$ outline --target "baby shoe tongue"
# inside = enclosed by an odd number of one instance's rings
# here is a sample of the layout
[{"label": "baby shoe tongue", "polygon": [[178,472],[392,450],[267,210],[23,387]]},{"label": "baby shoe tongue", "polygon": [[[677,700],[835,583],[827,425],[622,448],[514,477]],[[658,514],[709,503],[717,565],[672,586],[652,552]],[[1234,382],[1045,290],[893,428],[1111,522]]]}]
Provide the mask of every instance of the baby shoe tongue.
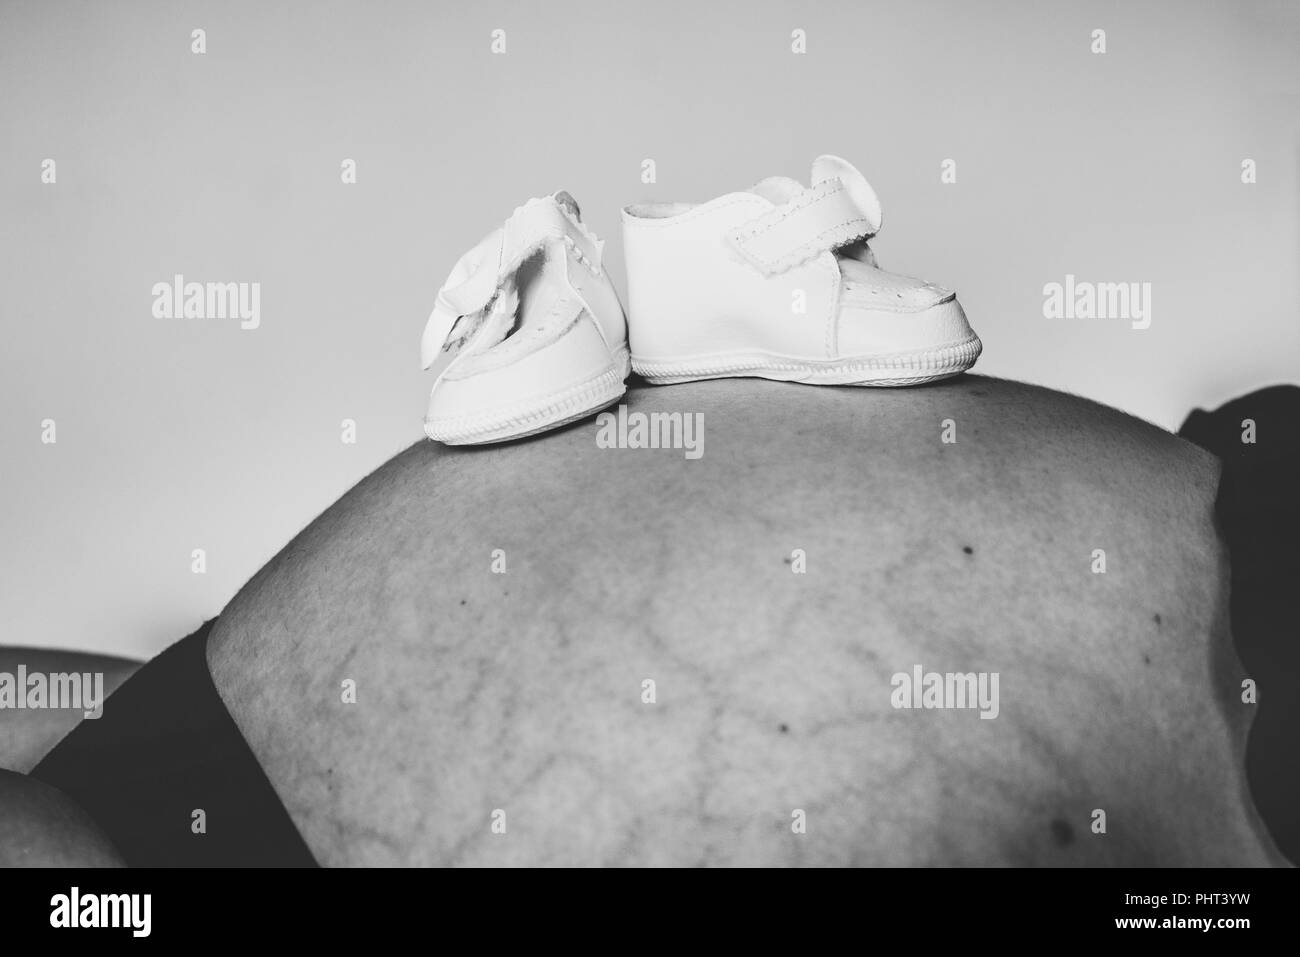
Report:
[{"label": "baby shoe tongue", "polygon": [[875,192],[860,172],[849,162],[837,156],[825,154],[814,159],[812,170],[812,183],[814,187],[829,179],[838,178],[847,188],[851,197],[869,223],[871,233],[877,233],[881,227],[882,213],[880,203]]}]

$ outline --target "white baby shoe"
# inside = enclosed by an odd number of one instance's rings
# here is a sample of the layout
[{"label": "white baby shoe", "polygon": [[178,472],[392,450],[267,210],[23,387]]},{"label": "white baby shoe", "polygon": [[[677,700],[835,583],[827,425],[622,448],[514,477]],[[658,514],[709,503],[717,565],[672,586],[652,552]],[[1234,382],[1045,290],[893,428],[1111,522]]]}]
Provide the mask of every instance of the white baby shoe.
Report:
[{"label": "white baby shoe", "polygon": [[614,402],[624,394],[629,367],[626,320],[617,295],[601,265],[603,243],[582,224],[578,205],[566,192],[532,200],[515,210],[509,219],[459,260],[439,293],[420,345],[423,366],[436,372],[425,419],[426,435],[449,445],[491,443],[533,434],[579,419]]},{"label": "white baby shoe", "polygon": [[882,271],[865,241],[881,228],[881,208],[875,193],[860,173],[844,159],[823,154],[813,162],[811,189],[783,176],[765,179],[748,191],[727,194],[702,205],[674,204],[634,205],[623,210],[633,370],[658,384],[731,376],[755,376],[814,384],[900,386],[949,377],[972,366],[982,348],[953,292],[933,284]]}]

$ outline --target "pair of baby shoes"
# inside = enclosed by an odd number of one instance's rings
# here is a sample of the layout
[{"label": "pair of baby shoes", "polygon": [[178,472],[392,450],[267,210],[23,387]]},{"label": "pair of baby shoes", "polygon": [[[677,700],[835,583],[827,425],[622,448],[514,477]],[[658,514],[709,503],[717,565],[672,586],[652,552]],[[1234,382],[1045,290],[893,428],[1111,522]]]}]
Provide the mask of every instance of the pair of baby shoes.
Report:
[{"label": "pair of baby shoes", "polygon": [[655,385],[744,375],[819,385],[902,386],[949,377],[973,366],[982,348],[952,290],[881,270],[867,241],[881,228],[880,201],[863,176],[845,160],[824,154],[813,162],[811,187],[779,175],[703,204],[632,205],[622,211],[629,304],[627,317],[602,262],[603,243],[583,224],[578,204],[565,191],[530,201],[458,261],[438,296],[422,340],[422,364],[436,373],[424,425],[429,438],[455,445],[498,442],[541,432],[583,418],[621,398],[630,368]]}]

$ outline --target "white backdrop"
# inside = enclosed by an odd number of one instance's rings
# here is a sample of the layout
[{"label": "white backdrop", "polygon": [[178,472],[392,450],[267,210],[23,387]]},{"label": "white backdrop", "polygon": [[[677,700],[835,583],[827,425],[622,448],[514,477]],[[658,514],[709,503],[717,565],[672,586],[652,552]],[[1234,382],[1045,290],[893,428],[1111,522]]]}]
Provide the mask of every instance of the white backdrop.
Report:
[{"label": "white backdrop", "polygon": [[[434,293],[454,259],[528,197],[566,188],[578,198],[622,284],[618,208],[633,201],[704,200],[777,172],[804,178],[816,153],[840,153],[862,169],[883,199],[886,221],[876,247],[885,267],[955,286],[987,350],[975,370],[1077,392],[1174,429],[1190,408],[1300,376],[1299,200],[1300,4],[1278,2],[1168,3],[568,3],[5,3],[0,6],[0,314],[2,320],[0,558],[1,641],[150,655],[214,614],[268,557],[358,478],[419,437],[428,381],[418,369],[418,341]],[[1070,274],[1087,281],[1152,283],[1151,324],[1043,317],[1043,287]],[[261,283],[261,323],[155,317],[151,287],[180,273],[190,280]],[[341,420],[356,421],[356,444],[341,442]],[[642,183],[643,160],[654,159],[657,182]],[[356,161],[357,183],[342,182],[344,160]],[[793,53],[792,31],[805,31],[806,53]],[[206,573],[191,570],[196,548],[206,551]],[[1254,160],[1257,182],[1241,182],[1245,159]],[[496,29],[505,31],[505,54],[491,52]],[[193,52],[195,29],[205,30],[206,53]],[[955,160],[956,182],[940,181],[947,160]]]}]

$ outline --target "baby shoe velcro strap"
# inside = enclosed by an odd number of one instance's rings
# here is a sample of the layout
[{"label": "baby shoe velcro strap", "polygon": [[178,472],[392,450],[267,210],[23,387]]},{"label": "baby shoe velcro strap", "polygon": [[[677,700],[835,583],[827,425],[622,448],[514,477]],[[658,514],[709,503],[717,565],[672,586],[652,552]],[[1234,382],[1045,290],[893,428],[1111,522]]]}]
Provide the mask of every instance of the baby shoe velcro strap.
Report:
[{"label": "baby shoe velcro strap", "polygon": [[767,277],[784,272],[822,253],[870,236],[876,227],[866,213],[854,200],[845,184],[839,178],[832,178],[804,191],[788,202],[729,232],[727,239],[735,250]]},{"label": "baby shoe velcro strap", "polygon": [[500,282],[517,270],[524,260],[550,240],[563,240],[567,237],[584,257],[598,269],[603,244],[563,209],[553,196],[530,201],[517,209],[505,223],[459,261],[439,293],[439,299],[449,310],[463,316],[478,311],[487,305]]},{"label": "baby shoe velcro strap", "polygon": [[434,309],[426,325],[421,346],[422,366],[427,369],[436,360],[458,319],[481,311],[487,307],[505,280],[514,274],[526,259],[551,240],[564,241],[593,269],[599,269],[603,245],[552,196],[532,200],[515,210],[506,222],[459,259],[437,296]]}]

